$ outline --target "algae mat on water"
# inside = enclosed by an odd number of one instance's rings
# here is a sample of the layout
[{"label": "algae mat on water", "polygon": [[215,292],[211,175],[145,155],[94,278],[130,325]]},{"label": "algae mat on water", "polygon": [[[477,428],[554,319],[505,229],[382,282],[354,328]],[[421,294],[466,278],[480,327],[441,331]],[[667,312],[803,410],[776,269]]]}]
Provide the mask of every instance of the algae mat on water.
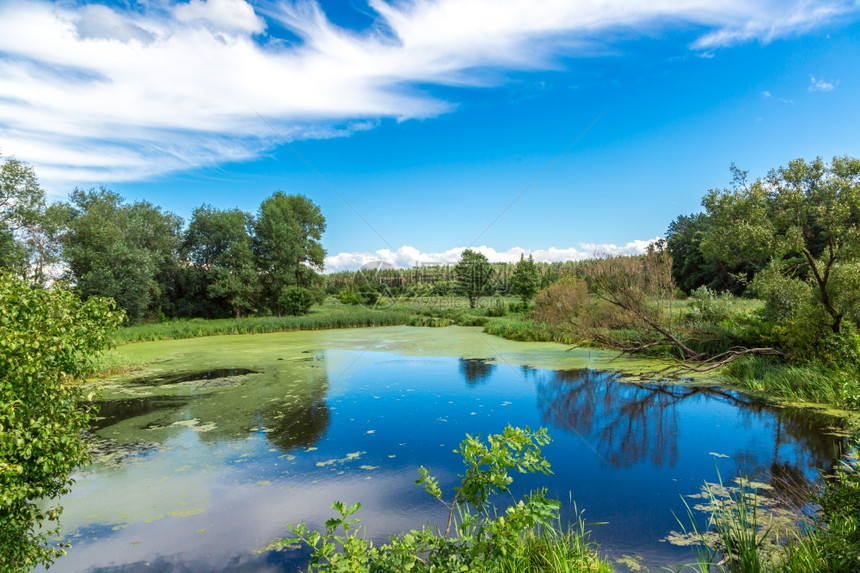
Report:
[{"label": "algae mat on water", "polygon": [[259,368],[263,365],[275,365],[279,362],[309,360],[328,349],[395,352],[407,356],[448,356],[494,360],[499,364],[555,369],[589,368],[618,371],[633,376],[659,369],[666,365],[658,361],[620,357],[613,351],[571,347],[556,343],[510,341],[484,333],[480,327],[461,327],[453,326],[442,328],[397,326],[387,327],[220,336],[130,344],[118,348],[119,353],[131,363],[145,363],[149,372],[197,371],[215,368]]}]

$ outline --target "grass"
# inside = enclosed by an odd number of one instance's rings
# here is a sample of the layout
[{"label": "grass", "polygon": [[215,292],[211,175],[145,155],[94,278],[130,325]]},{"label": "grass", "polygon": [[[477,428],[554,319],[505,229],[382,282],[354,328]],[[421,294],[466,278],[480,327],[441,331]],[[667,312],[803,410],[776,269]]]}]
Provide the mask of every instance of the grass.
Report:
[{"label": "grass", "polygon": [[699,529],[691,508],[687,505],[689,530],[679,518],[684,534],[678,537],[699,542],[694,546],[696,562],[683,567],[678,571],[693,571],[699,573],[726,572],[758,573],[762,572],[785,573],[844,573],[860,570],[860,467],[858,463],[857,437],[833,475],[824,476],[825,483],[822,492],[809,501],[819,507],[813,518],[806,517],[800,510],[787,509],[755,489],[764,485],[739,480],[740,487],[725,487],[721,484],[705,484],[703,496],[707,503],[694,508],[709,513],[708,528]]},{"label": "grass", "polygon": [[253,334],[289,331],[402,325],[408,323],[411,315],[408,311],[395,308],[379,310],[337,303],[327,303],[326,305],[313,307],[308,315],[279,317],[273,316],[236,319],[180,319],[157,323],[142,323],[121,328],[116,331],[113,340],[117,344],[147,341],[179,339],[219,335]]},{"label": "grass", "polygon": [[750,356],[728,365],[724,370],[734,384],[742,388],[793,401],[810,402],[829,404],[850,410],[860,410],[860,383],[856,377],[847,372],[814,362],[795,364],[788,364],[768,357]]},{"label": "grass", "polygon": [[589,534],[581,515],[577,515],[576,527],[571,526],[565,527],[560,523],[538,528],[521,539],[516,551],[500,564],[499,573],[545,572],[560,573],[612,573],[613,567],[598,554],[596,545],[589,541]]}]

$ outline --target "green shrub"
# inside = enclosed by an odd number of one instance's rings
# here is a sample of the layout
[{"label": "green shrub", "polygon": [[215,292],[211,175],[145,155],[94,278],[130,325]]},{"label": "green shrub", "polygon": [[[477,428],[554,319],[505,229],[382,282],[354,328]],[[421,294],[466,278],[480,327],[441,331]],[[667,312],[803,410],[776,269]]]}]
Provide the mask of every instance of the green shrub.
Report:
[{"label": "green shrub", "polygon": [[728,292],[718,293],[705,286],[701,286],[690,293],[689,299],[689,306],[685,321],[691,324],[705,323],[715,325],[735,319],[737,315],[734,303],[735,296]]},{"label": "green shrub", "polygon": [[490,317],[502,317],[506,315],[508,311],[504,301],[501,297],[497,297],[490,306],[487,310],[486,315]]},{"label": "green shrub", "polygon": [[283,289],[278,299],[278,305],[286,315],[293,316],[299,316],[307,314],[313,304],[314,300],[312,292],[307,288],[296,286],[288,286]]}]

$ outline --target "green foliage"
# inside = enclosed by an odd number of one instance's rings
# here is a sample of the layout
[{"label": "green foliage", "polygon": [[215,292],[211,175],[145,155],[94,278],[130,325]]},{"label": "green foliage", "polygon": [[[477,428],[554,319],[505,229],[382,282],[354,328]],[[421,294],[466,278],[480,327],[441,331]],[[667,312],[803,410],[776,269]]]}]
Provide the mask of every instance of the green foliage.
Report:
[{"label": "green foliage", "polygon": [[278,300],[278,307],[282,310],[284,314],[292,316],[299,316],[307,314],[311,307],[314,301],[313,295],[310,290],[303,287],[295,286],[288,286],[283,289]]},{"label": "green foliage", "polygon": [[488,292],[489,282],[493,269],[484,255],[466,248],[454,269],[459,293],[468,298],[471,308],[475,308],[480,297]]},{"label": "green foliage", "polygon": [[36,175],[32,167],[13,158],[7,158],[0,163],[0,268],[36,285],[45,285],[49,279],[49,267],[59,261],[59,246],[56,240],[58,225],[57,210],[46,205],[44,192],[39,185]]},{"label": "green foliage", "polygon": [[744,183],[732,190],[710,190],[702,202],[713,225],[701,243],[702,252],[709,258],[723,260],[732,265],[751,260],[774,260],[773,265],[787,278],[807,284],[814,292],[813,303],[821,308],[822,324],[838,334],[844,318],[857,312],[860,299],[850,287],[860,284],[856,268],[860,251],[860,159],[835,157],[830,164],[825,164],[820,158],[808,163],[800,159],[790,162],[788,166],[771,172],[766,178],[748,185]]},{"label": "green foliage", "polygon": [[690,293],[688,310],[685,319],[688,323],[717,325],[724,322],[737,320],[739,316],[735,309],[734,296],[728,292],[718,293],[705,286],[701,286]]},{"label": "green foliage", "polygon": [[194,265],[196,279],[202,283],[200,290],[204,290],[209,299],[237,318],[254,311],[259,294],[259,278],[256,271],[252,239],[250,232],[253,221],[252,215],[237,209],[224,211],[205,205],[194,210],[190,224],[184,234],[183,243],[184,256]]},{"label": "green foliage", "polygon": [[32,289],[25,282],[0,274],[0,548],[0,571],[26,571],[40,563],[50,564],[64,550],[47,542],[59,529],[55,523],[62,509],[57,506],[46,508],[38,501],[55,499],[69,490],[72,471],[87,460],[87,446],[81,435],[90,418],[87,400],[76,382],[90,369],[96,353],[107,345],[109,332],[121,322],[122,313],[113,310],[113,301],[94,297],[82,303],[73,292],[62,289]]},{"label": "green foliage", "polygon": [[307,288],[312,287],[316,272],[323,269],[325,253],[320,241],[326,226],[325,219],[317,205],[304,195],[287,195],[281,192],[277,192],[261,203],[254,227],[254,246],[258,267],[263,283],[263,294],[271,311],[277,312],[277,300],[284,287],[294,285]]},{"label": "green foliage", "polygon": [[498,320],[494,320],[486,324],[484,331],[490,334],[511,340],[515,340],[527,342],[545,341],[555,341],[568,343],[573,341],[557,337],[557,333],[553,331],[544,323],[535,321],[510,318],[505,318]]},{"label": "green foliage", "polygon": [[404,310],[392,309],[381,311],[356,306],[335,303],[320,307],[313,307],[308,315],[300,316],[269,316],[234,319],[174,319],[164,323],[140,323],[118,329],[114,336],[114,342],[118,344],[134,342],[190,338],[208,336],[238,334],[252,334],[289,331],[403,325],[409,322],[412,313]]},{"label": "green foliage", "polygon": [[852,410],[860,410],[860,380],[855,369],[842,370],[815,360],[803,363],[789,364],[772,357],[755,357],[749,356],[728,365],[724,371],[737,386],[758,392],[765,392],[772,396],[794,401],[825,403]]},{"label": "green foliage", "polygon": [[524,304],[533,299],[540,287],[541,277],[531,254],[527,260],[521,254],[521,259],[516,265],[511,280],[511,292],[516,295],[520,296]]},{"label": "green foliage", "polygon": [[65,229],[60,238],[63,245],[63,255],[68,264],[69,277],[84,299],[94,296],[114,298],[119,308],[126,310],[130,321],[140,320],[149,314],[156,314],[160,303],[166,299],[172,278],[179,266],[178,251],[180,240],[179,230],[182,222],[180,218],[145,201],[128,205],[120,195],[105,189],[86,191],[75,189],[70,196],[70,203],[63,206],[66,216]]},{"label": "green foliage", "polygon": [[810,537],[809,545],[817,545],[818,560],[815,571],[830,572],[857,570],[860,566],[860,463],[858,459],[858,444],[855,442],[831,477],[827,478],[824,490],[818,501],[820,505],[820,520],[826,523],[826,527],[819,526]]},{"label": "green foliage", "polygon": [[581,520],[581,514],[577,514],[579,530],[563,531],[558,516],[559,502],[547,499],[545,490],[533,492],[500,512],[489,500],[496,494],[508,492],[512,481],[511,471],[549,473],[549,464],[541,454],[540,447],[550,441],[545,429],[534,432],[508,426],[503,433],[489,436],[485,442],[479,437],[467,436],[455,452],[461,455],[466,469],[450,503],[443,500],[444,495],[437,479],[426,468],[420,467],[417,484],[422,485],[428,493],[449,507],[449,522],[445,532],[427,527],[394,537],[386,544],[378,547],[359,536],[358,519],[351,519],[361,506],[336,502],[331,506],[339,515],[326,521],[324,533],[309,530],[304,523],[288,527],[296,538],[282,541],[284,545],[298,541],[312,548],[310,570],[330,572],[368,572],[413,571],[419,572],[578,571],[610,572],[611,568],[594,553]]},{"label": "green foliage", "polygon": [[491,305],[487,310],[487,316],[492,317],[502,317],[506,315],[508,311],[507,307],[504,300],[500,297],[496,297]]}]

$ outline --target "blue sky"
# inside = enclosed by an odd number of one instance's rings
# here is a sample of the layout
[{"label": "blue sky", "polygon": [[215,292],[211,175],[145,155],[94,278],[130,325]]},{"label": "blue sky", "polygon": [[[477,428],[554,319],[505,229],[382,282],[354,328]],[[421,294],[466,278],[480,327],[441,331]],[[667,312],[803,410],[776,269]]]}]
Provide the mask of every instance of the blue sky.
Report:
[{"label": "blue sky", "polygon": [[275,190],[305,194],[320,206],[329,224],[324,239],[330,270],[355,267],[374,258],[401,264],[456,260],[464,247],[478,247],[495,260],[517,260],[522,251],[542,261],[582,258],[596,251],[637,253],[678,215],[695,212],[706,189],[728,185],[732,161],[756,178],[794,158],[860,154],[860,3],[853,1],[555,1],[485,0],[296,2],[225,0],[122,2],[0,2],[0,153],[33,163],[48,194],[60,200],[73,188],[105,185],[132,200],[144,199],[186,218],[203,203],[252,211]]}]

